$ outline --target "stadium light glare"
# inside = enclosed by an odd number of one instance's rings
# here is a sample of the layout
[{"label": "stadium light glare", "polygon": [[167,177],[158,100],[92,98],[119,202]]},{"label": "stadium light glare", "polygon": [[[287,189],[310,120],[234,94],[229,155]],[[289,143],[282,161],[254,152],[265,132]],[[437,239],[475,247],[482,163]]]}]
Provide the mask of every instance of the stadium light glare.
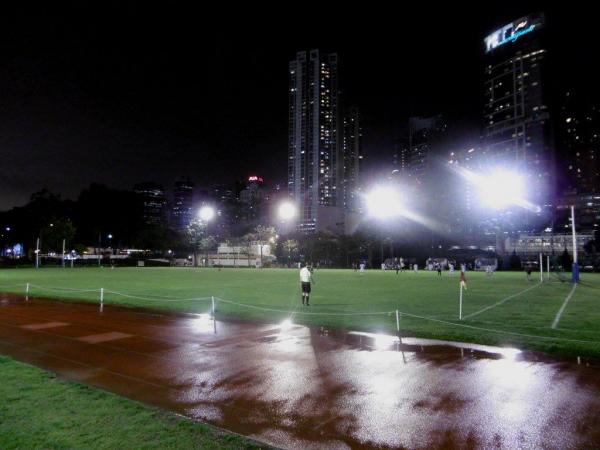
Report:
[{"label": "stadium light glare", "polygon": [[213,219],[215,215],[215,209],[209,206],[204,206],[202,207],[201,207],[198,214],[200,219],[204,222],[208,222]]},{"label": "stadium light glare", "polygon": [[296,206],[292,203],[288,201],[281,203],[278,210],[279,217],[283,220],[290,220],[294,218],[297,214],[297,210]]},{"label": "stadium light glare", "polygon": [[380,219],[384,219],[396,217],[403,215],[405,210],[399,191],[390,187],[379,186],[370,191],[366,196],[366,204],[369,215]]},{"label": "stadium light glare", "polygon": [[496,209],[502,209],[514,204],[519,205],[523,203],[525,189],[524,184],[523,177],[518,173],[505,170],[499,170],[484,177],[480,177],[478,183],[478,188],[482,202],[489,207]]}]

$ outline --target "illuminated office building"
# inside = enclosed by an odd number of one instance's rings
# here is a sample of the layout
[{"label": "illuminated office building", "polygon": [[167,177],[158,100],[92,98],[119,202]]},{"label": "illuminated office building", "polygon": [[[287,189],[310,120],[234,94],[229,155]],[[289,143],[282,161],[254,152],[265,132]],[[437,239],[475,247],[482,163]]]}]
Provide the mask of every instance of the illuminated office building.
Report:
[{"label": "illuminated office building", "polygon": [[490,164],[499,164],[510,167],[523,173],[526,178],[530,199],[541,206],[551,203],[554,195],[554,148],[551,129],[549,99],[547,91],[547,51],[544,40],[545,24],[543,14],[533,14],[514,21],[491,33],[484,39],[485,55],[485,98],[484,111],[485,123],[483,145]]}]

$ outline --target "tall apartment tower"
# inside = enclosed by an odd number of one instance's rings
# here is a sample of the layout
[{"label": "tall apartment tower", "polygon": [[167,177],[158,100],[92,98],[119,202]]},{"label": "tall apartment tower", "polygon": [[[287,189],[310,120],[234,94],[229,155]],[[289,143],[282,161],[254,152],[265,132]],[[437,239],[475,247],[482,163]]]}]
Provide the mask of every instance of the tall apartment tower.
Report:
[{"label": "tall apartment tower", "polygon": [[342,180],[344,204],[344,209],[348,211],[357,211],[360,207],[360,201],[359,197],[361,189],[360,171],[363,161],[363,156],[361,144],[361,138],[360,115],[357,107],[349,107],[345,110],[343,122],[343,147],[342,151],[343,157],[343,180]]},{"label": "tall apartment tower", "polygon": [[550,120],[549,96],[547,90],[548,75],[546,66],[547,52],[544,37],[544,14],[531,14],[506,25],[490,34],[484,39],[485,54],[484,117],[484,125],[483,148],[490,162],[508,166],[523,173],[526,178],[531,200],[542,206],[552,202],[554,190],[554,148]]},{"label": "tall apartment tower", "polygon": [[341,159],[342,124],[340,111],[338,85],[338,59],[336,53],[323,53],[315,49],[308,52],[304,51],[298,52],[295,59],[289,63],[289,114],[288,169],[288,194],[295,201],[299,208],[299,229],[307,233],[329,229],[343,228],[343,196],[341,178],[343,174],[343,163]]},{"label": "tall apartment tower", "polygon": [[185,231],[189,226],[193,218],[193,208],[194,184],[189,178],[182,178],[174,183],[172,215],[171,220],[172,228],[178,231]]}]

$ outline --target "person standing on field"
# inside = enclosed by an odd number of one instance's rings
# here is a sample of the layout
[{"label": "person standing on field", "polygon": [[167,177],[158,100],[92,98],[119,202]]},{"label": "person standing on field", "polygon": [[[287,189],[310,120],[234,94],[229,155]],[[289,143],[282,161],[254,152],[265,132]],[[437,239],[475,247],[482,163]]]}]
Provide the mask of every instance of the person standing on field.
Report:
[{"label": "person standing on field", "polygon": [[309,298],[311,291],[311,285],[313,282],[312,274],[305,262],[300,271],[300,277],[302,297],[302,305],[310,306],[309,302]]}]

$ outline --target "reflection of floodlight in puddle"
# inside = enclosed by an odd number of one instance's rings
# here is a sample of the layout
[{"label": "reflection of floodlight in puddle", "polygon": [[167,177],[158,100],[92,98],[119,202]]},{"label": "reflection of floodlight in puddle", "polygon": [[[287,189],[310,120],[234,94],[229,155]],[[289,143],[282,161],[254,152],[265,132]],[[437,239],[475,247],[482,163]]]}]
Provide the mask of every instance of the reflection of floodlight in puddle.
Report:
[{"label": "reflection of floodlight in puddle", "polygon": [[509,360],[515,360],[517,355],[521,353],[522,353],[521,350],[513,348],[503,348],[501,352],[504,357]]},{"label": "reflection of floodlight in puddle", "polygon": [[403,204],[401,200],[399,191],[390,187],[376,187],[366,195],[366,205],[370,216],[381,219],[396,217],[403,215],[404,209]]},{"label": "reflection of floodlight in puddle", "polygon": [[524,195],[524,185],[523,178],[517,173],[506,171],[499,171],[493,173],[486,177],[482,177],[478,187],[482,201],[488,206],[497,209],[501,209],[513,204],[518,204],[522,203]]},{"label": "reflection of floodlight in puddle", "polygon": [[199,213],[199,217],[203,222],[207,222],[213,219],[215,215],[215,209],[209,206],[204,206],[200,209]]},{"label": "reflection of floodlight in puddle", "polygon": [[280,325],[280,329],[283,331],[289,330],[292,326],[293,325],[291,320],[289,319],[285,319]]},{"label": "reflection of floodlight in puddle", "polygon": [[278,211],[279,217],[283,220],[289,220],[293,219],[296,215],[297,213],[297,209],[293,203],[289,202],[283,202],[279,207]]},{"label": "reflection of floodlight in puddle", "polygon": [[398,341],[398,338],[393,336],[381,334],[378,334],[374,336],[374,342],[375,348],[380,349],[384,349],[388,348]]}]

